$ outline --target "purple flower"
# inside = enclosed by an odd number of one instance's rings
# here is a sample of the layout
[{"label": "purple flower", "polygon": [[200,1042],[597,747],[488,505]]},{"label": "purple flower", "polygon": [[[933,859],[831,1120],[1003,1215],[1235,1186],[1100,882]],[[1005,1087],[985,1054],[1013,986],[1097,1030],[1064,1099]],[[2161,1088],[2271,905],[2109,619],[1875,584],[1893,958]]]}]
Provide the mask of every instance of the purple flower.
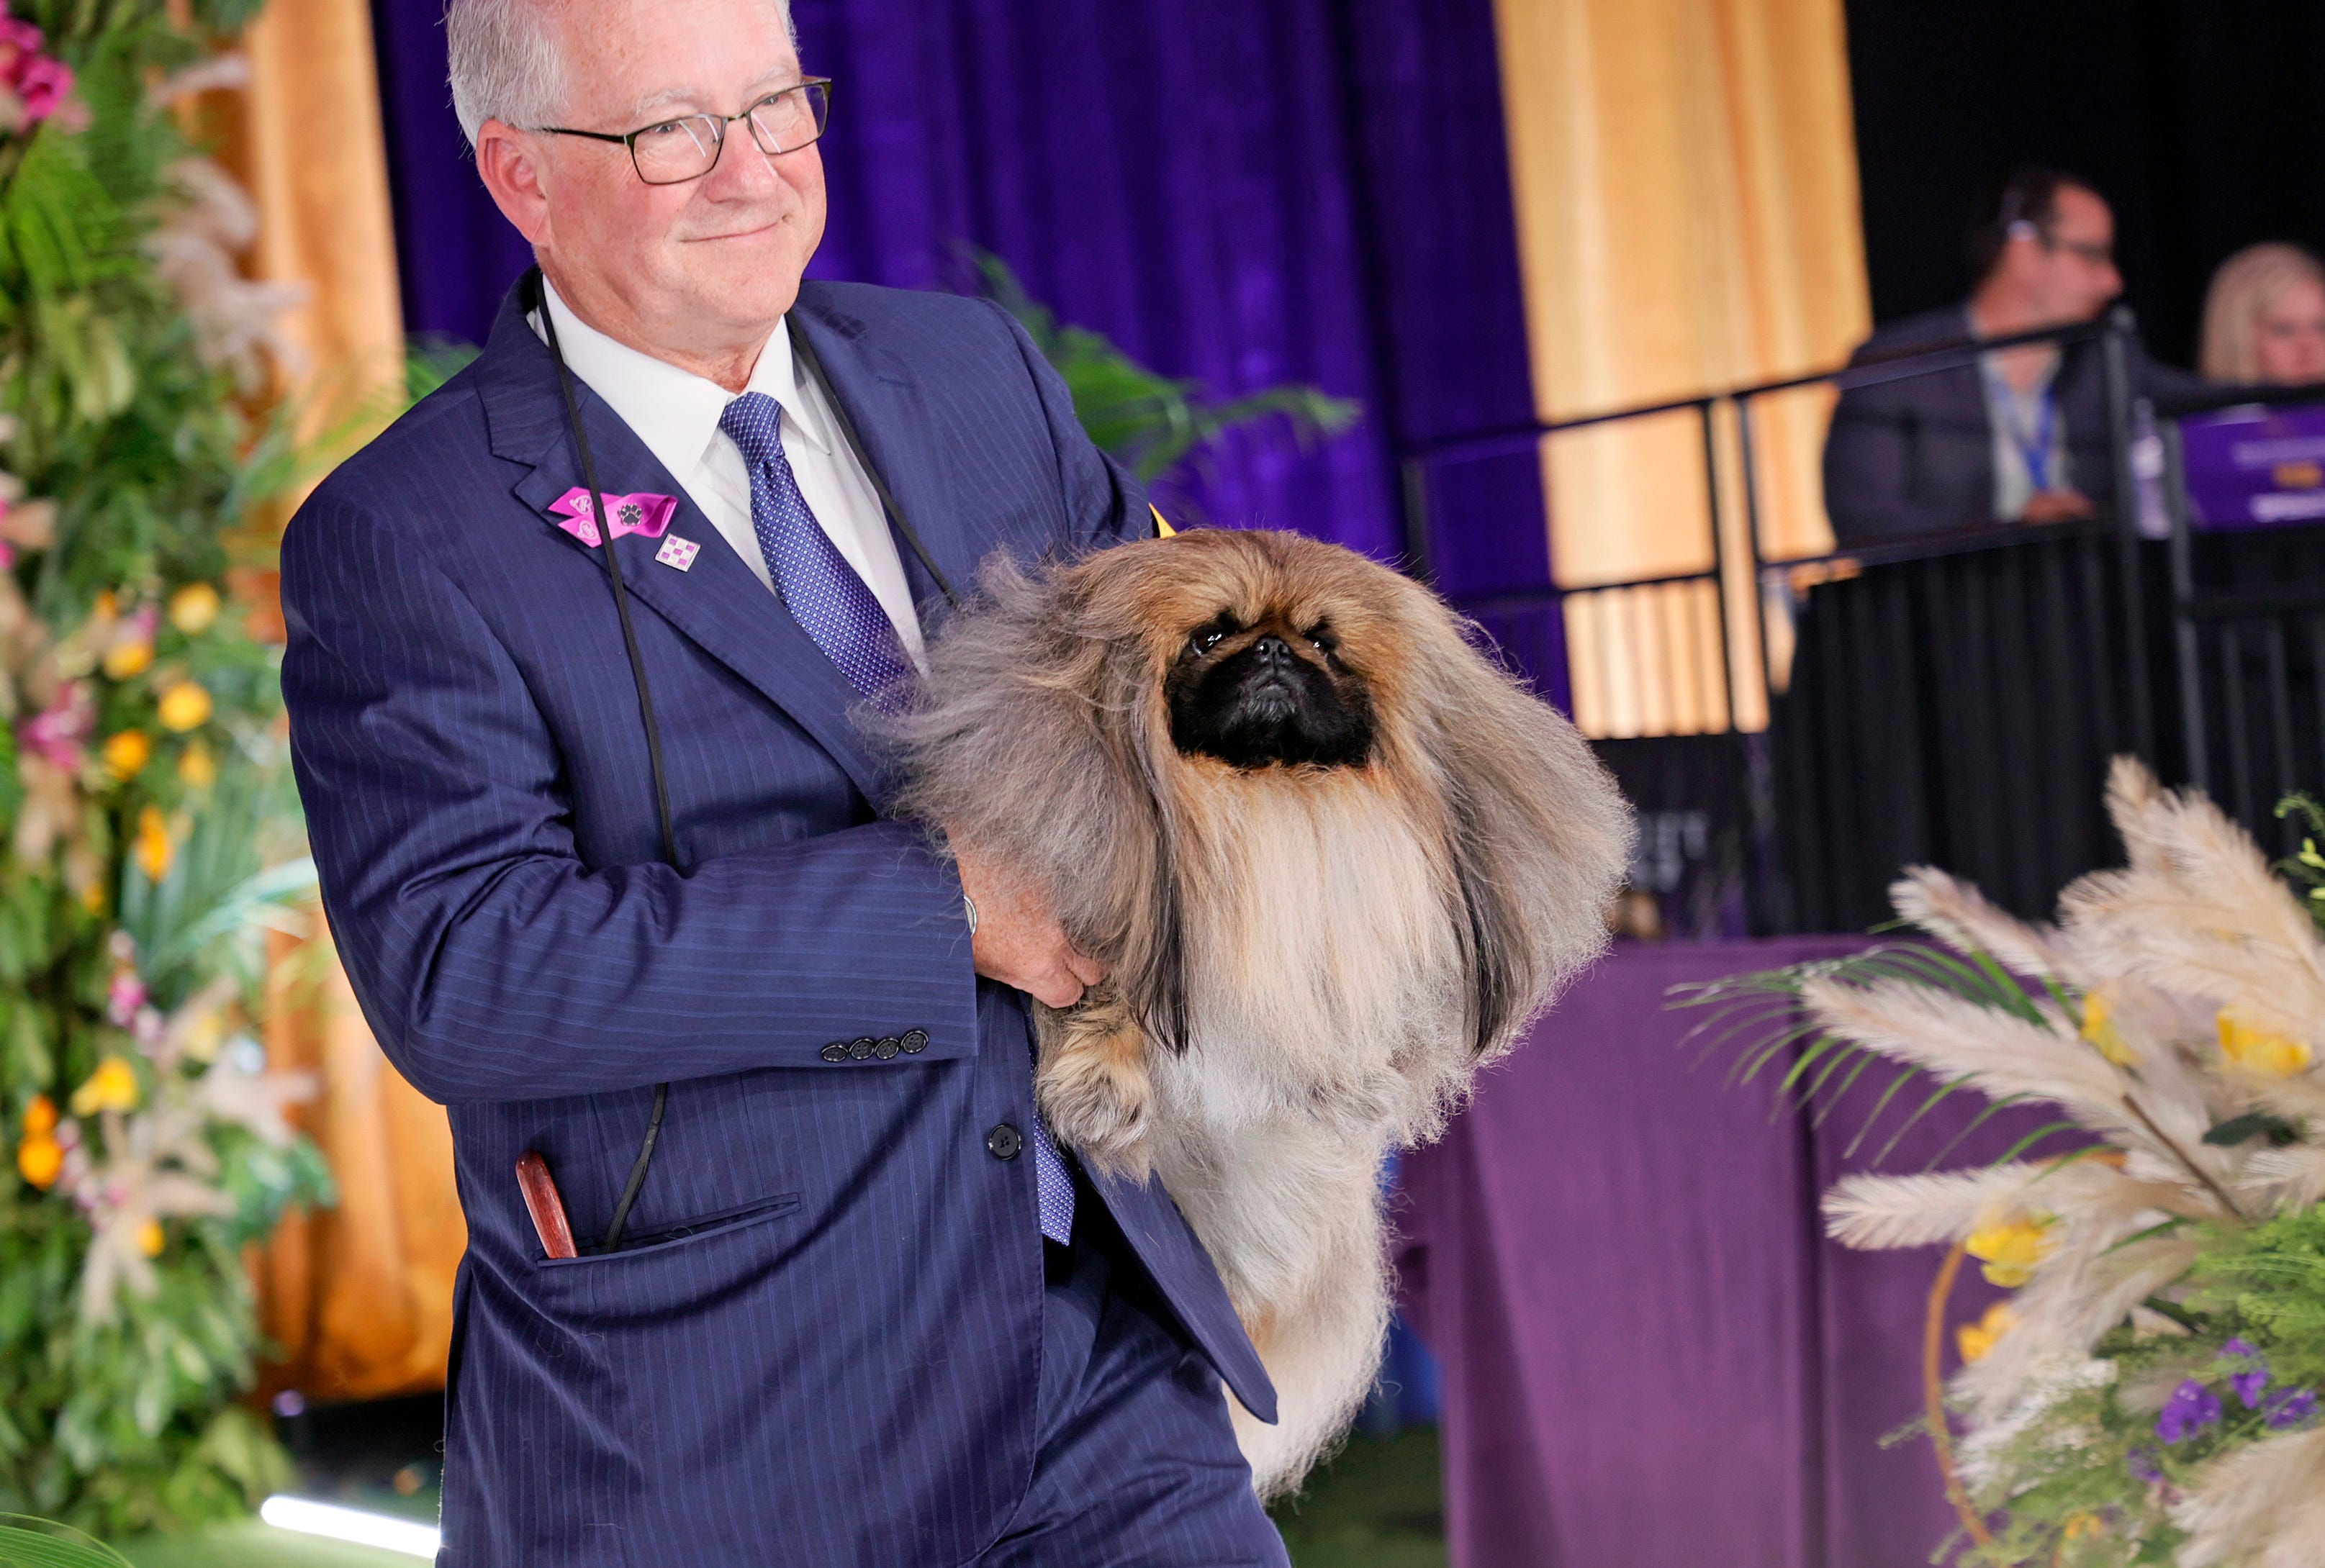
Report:
[{"label": "purple flower", "polygon": [[2144,1482],[2154,1483],[2163,1481],[2164,1475],[2157,1462],[2157,1456],[2152,1449],[2134,1448],[2127,1455],[2127,1467],[2134,1476]]},{"label": "purple flower", "polygon": [[2229,1381],[2240,1401],[2249,1409],[2260,1408],[2269,1373],[2267,1364],[2256,1349],[2239,1337],[2228,1339],[2221,1350],[2220,1360],[2240,1361],[2241,1369],[2231,1374]]},{"label": "purple flower", "polygon": [[2218,1396],[2201,1383],[2191,1378],[2178,1386],[2165,1405],[2156,1423],[2156,1435],[2166,1443],[2176,1443],[2191,1438],[2203,1428],[2222,1420],[2222,1405]]},{"label": "purple flower", "polygon": [[2313,1388],[2282,1389],[2269,1397],[2264,1407],[2265,1423],[2272,1430],[2283,1430],[2300,1425],[2307,1422],[2318,1407],[2318,1395]]}]

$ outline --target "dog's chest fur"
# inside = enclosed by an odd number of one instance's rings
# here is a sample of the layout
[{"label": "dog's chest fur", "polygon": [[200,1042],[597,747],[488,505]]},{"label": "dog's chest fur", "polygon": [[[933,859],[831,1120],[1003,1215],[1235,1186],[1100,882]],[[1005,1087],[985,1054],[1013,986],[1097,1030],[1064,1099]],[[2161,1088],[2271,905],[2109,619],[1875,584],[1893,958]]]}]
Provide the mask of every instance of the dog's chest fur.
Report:
[{"label": "dog's chest fur", "polygon": [[1183,1056],[1157,1051],[1149,1061],[1158,1099],[1152,1154],[1166,1183],[1225,1267],[1238,1303],[1297,1296],[1322,1246],[1377,1246],[1348,1231],[1370,1229],[1374,1176],[1391,1139],[1406,1141],[1442,1116],[1441,1096],[1463,1079],[1470,1042],[1456,899],[1433,836],[1366,773],[1345,770],[1295,779],[1255,774],[1203,792],[1204,815],[1181,824],[1177,850],[1186,933],[1190,1047]]}]

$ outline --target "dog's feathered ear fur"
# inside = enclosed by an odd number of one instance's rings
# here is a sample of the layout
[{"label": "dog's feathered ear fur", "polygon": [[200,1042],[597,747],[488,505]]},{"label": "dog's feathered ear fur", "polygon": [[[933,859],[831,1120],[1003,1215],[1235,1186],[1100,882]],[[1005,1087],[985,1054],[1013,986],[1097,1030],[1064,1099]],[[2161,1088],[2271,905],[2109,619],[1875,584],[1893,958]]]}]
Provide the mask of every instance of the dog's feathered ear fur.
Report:
[{"label": "dog's feathered ear fur", "polygon": [[959,621],[931,640],[930,667],[914,706],[901,715],[866,715],[866,724],[892,748],[903,783],[888,806],[895,813],[946,826],[955,853],[965,851],[989,866],[1014,868],[1045,896],[1074,946],[1113,965],[1116,983],[1160,1043],[1183,1050],[1188,1028],[1170,828],[1151,772],[1149,671],[1123,628],[1091,624],[1092,609],[1070,574],[1051,568],[1034,576],[998,555],[981,571],[977,595]]},{"label": "dog's feathered ear fur", "polygon": [[1624,877],[1633,830],[1632,813],[1607,770],[1572,725],[1471,644],[1467,623],[1416,583],[1404,589],[1429,604],[1409,606],[1404,622],[1418,643],[1404,662],[1408,700],[1401,704],[1417,767],[1436,769],[1450,817],[1447,830],[1466,923],[1475,1040],[1480,1057],[1505,1051],[1565,981],[1599,955],[1607,942],[1604,911]]}]

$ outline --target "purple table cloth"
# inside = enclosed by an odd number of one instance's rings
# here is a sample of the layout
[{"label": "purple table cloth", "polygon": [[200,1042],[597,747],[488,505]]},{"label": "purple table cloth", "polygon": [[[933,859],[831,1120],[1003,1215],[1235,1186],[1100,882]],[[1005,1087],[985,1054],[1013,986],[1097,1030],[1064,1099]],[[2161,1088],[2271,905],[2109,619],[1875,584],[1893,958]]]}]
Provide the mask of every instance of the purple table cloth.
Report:
[{"label": "purple table cloth", "polygon": [[[1820,1129],[1792,1111],[1772,1115],[1772,1083],[1729,1085],[1731,1053],[1687,1038],[1706,1015],[1666,1009],[1671,986],[1857,950],[1864,937],[1797,937],[1768,941],[1621,947],[1574,987],[1514,1056],[1487,1074],[1442,1142],[1404,1158],[1398,1214],[1404,1311],[1441,1363],[1448,1536],[1456,1568],[1921,1568],[1953,1524],[1927,1443],[1917,1439],[1884,1450],[1879,1440],[1918,1415],[1922,1312],[1941,1252],[1852,1253],[1822,1241],[1815,1199],[1844,1169],[1865,1168],[1919,1098],[1909,1088],[1853,1159],[1843,1152],[1894,1073],[1870,1068]],[[1967,1131],[1984,1102],[1961,1093],[1917,1123],[1879,1168],[1905,1171],[1991,1158],[2047,1117],[2021,1107]],[[1954,1321],[1973,1317],[1997,1296],[1971,1272],[1956,1293]]]}]

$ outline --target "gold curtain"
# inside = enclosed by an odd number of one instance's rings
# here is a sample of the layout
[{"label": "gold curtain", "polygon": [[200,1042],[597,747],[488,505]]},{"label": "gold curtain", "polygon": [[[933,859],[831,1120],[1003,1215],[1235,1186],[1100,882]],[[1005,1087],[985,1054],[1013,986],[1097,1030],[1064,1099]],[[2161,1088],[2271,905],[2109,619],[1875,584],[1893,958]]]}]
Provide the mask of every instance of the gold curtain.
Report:
[{"label": "gold curtain", "polygon": [[[1547,420],[1665,401],[1837,364],[1869,327],[1841,0],[1498,0],[1496,8],[1537,410]],[[1698,415],[1685,413],[1548,439],[1543,453],[1555,574],[1566,586],[1706,570],[1712,564],[1706,466],[1716,468],[1730,543],[1742,545],[1734,429],[1722,426],[1712,458]],[[1568,628],[1579,720],[1593,734],[1683,733],[1728,727],[1730,704],[1718,676],[1719,600],[1699,584],[1569,599]],[[1817,469],[1829,395],[1817,390],[1755,405],[1763,548],[1773,558],[1829,549]],[[1740,669],[1758,667],[1756,605],[1746,576],[1733,573],[1726,589],[1728,636]],[[1761,691],[1739,680],[1732,720],[1744,728],[1765,722]]]},{"label": "gold curtain", "polygon": [[[366,1029],[317,914],[318,934],[309,942],[275,941],[265,1042],[273,1066],[314,1074],[322,1088],[302,1120],[329,1160],[340,1195],[334,1209],[291,1218],[253,1261],[264,1328],[280,1352],[264,1382],[329,1399],[375,1397],[441,1387],[449,1342],[453,1276],[467,1237],[452,1182],[450,1138],[444,1112],[402,1081]],[[210,96],[202,115],[221,159],[256,202],[260,226],[245,267],[257,280],[303,283],[307,296],[281,323],[295,352],[275,391],[292,403],[306,437],[364,438],[360,411],[388,407],[402,382],[402,318],[367,0],[273,0],[242,42],[251,79],[243,93]],[[282,635],[273,574],[257,571],[237,584],[256,623]]]}]

